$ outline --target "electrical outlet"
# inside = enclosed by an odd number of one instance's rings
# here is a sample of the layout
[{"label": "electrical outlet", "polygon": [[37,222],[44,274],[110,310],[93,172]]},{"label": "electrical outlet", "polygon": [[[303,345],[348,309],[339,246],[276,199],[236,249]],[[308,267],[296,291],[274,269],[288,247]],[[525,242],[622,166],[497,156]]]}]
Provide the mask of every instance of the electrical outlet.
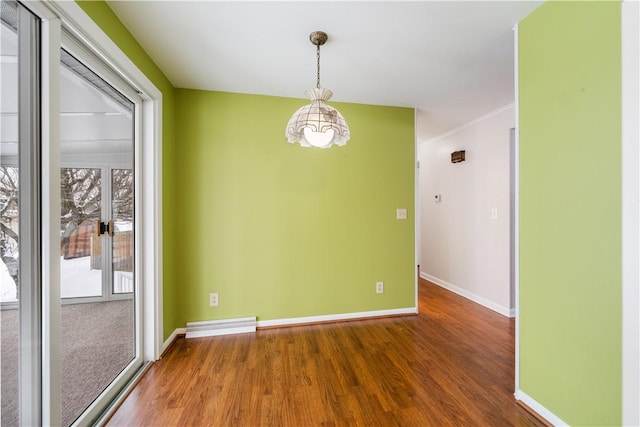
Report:
[{"label": "electrical outlet", "polygon": [[376,282],[376,293],[380,294],[384,292],[384,284],[381,280],[380,282]]},{"label": "electrical outlet", "polygon": [[217,292],[215,293],[210,293],[210,306],[215,307],[213,306],[218,306],[219,302],[218,298],[218,294]]}]

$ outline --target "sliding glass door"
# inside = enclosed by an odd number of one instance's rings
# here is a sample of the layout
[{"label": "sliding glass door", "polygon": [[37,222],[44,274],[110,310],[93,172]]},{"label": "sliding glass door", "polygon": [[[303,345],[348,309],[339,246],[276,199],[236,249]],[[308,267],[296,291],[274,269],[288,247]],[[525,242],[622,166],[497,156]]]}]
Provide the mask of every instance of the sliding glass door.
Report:
[{"label": "sliding glass door", "polygon": [[0,214],[0,425],[93,425],[112,400],[143,366],[142,280],[138,213],[143,211],[136,186],[142,101],[138,92],[61,23],[43,3],[27,4],[49,18],[38,17],[20,2],[1,0]]},{"label": "sliding glass door", "polygon": [[60,91],[60,173],[61,195],[60,230],[61,242],[60,281],[62,325],[61,344],[61,381],[64,392],[61,396],[61,425],[69,425],[80,416],[127,366],[137,359],[135,351],[141,347],[135,343],[141,329],[136,325],[137,291],[135,276],[135,210],[134,157],[136,104],[130,99],[136,93],[125,94],[91,68],[92,56],[86,55],[84,63],[71,52],[75,46],[78,55],[84,52],[69,37],[62,40],[70,46],[61,50]]}]

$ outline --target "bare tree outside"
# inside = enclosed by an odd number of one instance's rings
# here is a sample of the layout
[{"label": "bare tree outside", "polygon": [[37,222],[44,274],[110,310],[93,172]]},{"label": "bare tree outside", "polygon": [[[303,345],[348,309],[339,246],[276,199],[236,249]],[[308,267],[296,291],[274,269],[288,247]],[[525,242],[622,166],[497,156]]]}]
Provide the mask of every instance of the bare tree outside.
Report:
[{"label": "bare tree outside", "polygon": [[6,267],[17,288],[19,284],[18,267],[19,250],[18,223],[18,168],[9,166],[0,166],[0,258]]},{"label": "bare tree outside", "polygon": [[[77,238],[80,227],[86,227],[88,235],[95,231],[97,222],[101,219],[102,170],[98,168],[61,168],[61,248],[64,259],[88,255],[83,248],[88,245],[72,242],[73,238]],[[18,263],[19,255],[18,193],[19,195],[18,168],[11,166],[0,166],[0,258],[14,282],[17,290],[19,285]],[[114,169],[112,176],[113,193],[112,212],[115,220],[129,222],[133,221],[133,174],[131,169]]]},{"label": "bare tree outside", "polygon": [[134,207],[133,194],[134,196],[133,173],[132,169],[115,169],[112,171],[113,213],[113,218],[119,221],[133,222]]},{"label": "bare tree outside", "polygon": [[97,222],[101,216],[101,188],[102,182],[101,169],[89,168],[61,168],[61,247],[66,259],[69,257],[69,251],[65,249],[68,248],[71,237],[81,224],[88,222],[90,220]]}]

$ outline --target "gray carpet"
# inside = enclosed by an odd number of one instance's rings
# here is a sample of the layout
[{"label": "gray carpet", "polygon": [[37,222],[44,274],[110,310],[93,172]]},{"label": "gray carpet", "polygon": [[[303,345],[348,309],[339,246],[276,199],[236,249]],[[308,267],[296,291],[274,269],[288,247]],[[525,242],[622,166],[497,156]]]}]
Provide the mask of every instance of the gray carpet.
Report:
[{"label": "gray carpet", "polygon": [[[62,425],[70,425],[119,373],[134,356],[133,318],[134,320],[133,299],[110,302],[62,305],[62,358],[61,377]],[[0,315],[0,384],[0,426],[18,426],[17,410],[18,334],[18,310],[1,310]]]}]

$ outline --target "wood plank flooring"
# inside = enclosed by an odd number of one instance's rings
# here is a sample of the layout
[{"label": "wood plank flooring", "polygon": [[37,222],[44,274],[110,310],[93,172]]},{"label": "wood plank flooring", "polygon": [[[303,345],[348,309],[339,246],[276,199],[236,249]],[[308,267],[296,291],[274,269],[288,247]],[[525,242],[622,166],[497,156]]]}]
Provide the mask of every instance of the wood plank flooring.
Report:
[{"label": "wood plank flooring", "polygon": [[487,309],[421,279],[419,289],[419,315],[263,330],[250,334],[192,339],[180,338],[164,358],[154,364],[107,424],[113,426],[491,426],[542,426],[540,422],[515,403],[513,395],[514,371],[514,322]]}]

